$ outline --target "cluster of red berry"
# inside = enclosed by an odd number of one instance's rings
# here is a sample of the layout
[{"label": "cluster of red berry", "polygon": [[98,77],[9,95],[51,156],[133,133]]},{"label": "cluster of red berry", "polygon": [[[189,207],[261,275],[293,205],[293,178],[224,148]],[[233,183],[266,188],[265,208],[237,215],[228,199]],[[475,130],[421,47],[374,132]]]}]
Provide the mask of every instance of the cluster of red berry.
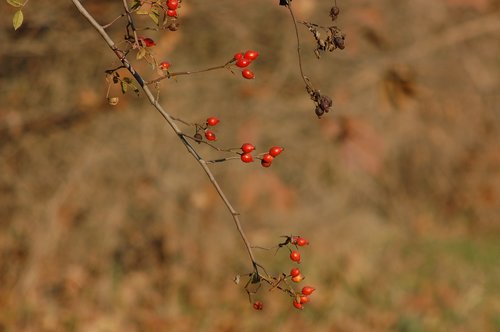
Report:
[{"label": "cluster of red berry", "polygon": [[167,6],[166,15],[170,17],[177,17],[177,9],[179,6],[179,1],[177,0],[167,0],[166,5]]},{"label": "cluster of red berry", "polygon": [[[196,132],[193,138],[198,142],[201,142],[203,137],[202,132],[204,135],[206,140],[211,141],[218,140],[215,134],[211,128],[217,125],[221,121],[217,118],[212,116],[206,119],[205,123],[201,124],[193,124],[196,128]],[[223,151],[232,152],[238,154],[241,161],[245,163],[249,163],[254,161],[254,157],[252,153],[255,149],[254,145],[250,143],[244,143],[238,150],[237,148],[225,150]],[[284,148],[280,146],[272,146],[267,152],[258,154],[255,158],[261,160],[261,165],[264,167],[270,167],[275,157],[276,157],[284,151]],[[165,63],[165,70],[167,70],[170,65],[169,63]],[[159,65],[162,68],[163,63]]]},{"label": "cluster of red berry", "polygon": [[206,119],[205,138],[210,141],[215,141],[216,139],[216,135],[212,132],[214,131],[209,130],[208,127],[212,127],[218,124],[220,121],[218,118],[214,117],[210,117]]},{"label": "cluster of red berry", "polygon": [[258,56],[260,54],[256,51],[250,50],[248,50],[244,53],[241,52],[234,55],[235,65],[240,68],[246,68],[242,70],[242,76],[247,79],[253,79],[255,76],[253,72],[247,68],[246,67],[250,65],[254,59],[255,60]]},{"label": "cluster of red berry", "polygon": [[[309,245],[309,241],[299,236],[295,236],[285,236],[286,240],[278,245],[278,249],[285,246],[289,248],[290,252],[290,258],[294,263],[301,263],[301,255],[297,248]],[[296,291],[287,284],[286,282],[287,288],[278,288],[283,290],[293,297],[293,306],[297,309],[303,309],[305,304],[310,301],[310,296],[315,290],[315,288],[311,286],[304,286],[300,291]],[[301,282],[304,278],[299,268],[295,267],[291,269],[289,276],[283,273],[283,277],[273,279],[272,285],[275,287],[282,281],[284,281],[289,278],[294,282],[297,283]],[[253,303],[253,308],[256,310],[263,310],[263,303],[258,300]],[[291,250],[290,245],[294,246],[296,248]]]},{"label": "cluster of red berry", "polygon": [[[298,309],[303,309],[303,305],[309,302],[309,296],[316,289],[310,286],[304,286],[300,293],[296,293],[295,298],[293,302],[293,306]],[[290,277],[293,282],[297,283],[301,282],[304,278],[299,268],[296,267],[291,269],[290,273]],[[291,236],[290,239],[290,243],[294,245],[298,248],[309,244],[309,241],[299,236]],[[293,262],[300,263],[301,261],[301,257],[300,253],[297,249],[290,251],[290,258]]]},{"label": "cluster of red berry", "polygon": [[[268,152],[256,157],[261,160],[261,165],[264,167],[270,167],[274,158],[280,154],[285,149],[280,146],[272,146]],[[244,143],[241,147],[242,152],[240,154],[240,160],[246,163],[254,162],[251,152],[255,150],[255,146],[249,143]]]}]

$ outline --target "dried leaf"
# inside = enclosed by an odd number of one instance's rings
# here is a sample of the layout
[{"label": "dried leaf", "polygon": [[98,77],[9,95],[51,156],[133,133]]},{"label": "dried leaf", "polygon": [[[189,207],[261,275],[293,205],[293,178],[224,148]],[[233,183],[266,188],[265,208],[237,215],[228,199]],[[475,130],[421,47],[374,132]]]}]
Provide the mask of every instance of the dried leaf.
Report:
[{"label": "dried leaf", "polygon": [[159,15],[157,13],[152,12],[148,14],[150,15],[149,16],[153,22],[157,25],[159,25]]},{"label": "dried leaf", "polygon": [[146,54],[146,52],[145,48],[141,48],[138,52],[136,56],[136,59],[139,60],[143,58]]},{"label": "dried leaf", "polygon": [[23,3],[19,0],[7,0],[7,3],[11,5],[11,6],[18,7],[22,7],[23,5]]},{"label": "dried leaf", "polygon": [[22,24],[23,22],[23,14],[21,10],[17,10],[13,17],[13,26],[16,31]]}]

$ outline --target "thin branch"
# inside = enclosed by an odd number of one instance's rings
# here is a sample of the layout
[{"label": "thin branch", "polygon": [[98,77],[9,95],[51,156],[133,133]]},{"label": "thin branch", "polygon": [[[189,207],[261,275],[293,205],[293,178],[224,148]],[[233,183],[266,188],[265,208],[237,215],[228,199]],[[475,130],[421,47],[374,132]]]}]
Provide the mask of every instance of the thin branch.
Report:
[{"label": "thin branch", "polygon": [[309,79],[306,77],[303,70],[301,53],[300,40],[297,24],[291,5],[290,1],[286,6],[289,10],[293,23],[295,31],[297,46],[298,62],[299,66],[300,74],[303,80],[306,85],[313,89]]},{"label": "thin branch", "polygon": [[[207,164],[197,152],[193,146],[187,140],[185,136],[179,128],[172,117],[162,107],[152,93],[141,76],[133,67],[124,55],[122,51],[117,48],[114,42],[110,37],[105,30],[83,6],[78,0],[71,0],[77,9],[97,31],[122,63],[134,77],[144,92],[148,100],[167,122],[172,129],[177,135],[188,151],[196,160],[203,169],[222,200],[231,214],[235,225],[243,241],[252,264],[253,270],[257,272],[257,263],[255,258],[249,241],[241,225],[239,214],[232,205],[221,188]],[[129,23],[133,28],[133,22],[126,0],[123,1],[128,15]]]},{"label": "thin branch", "polygon": [[[228,157],[219,159],[209,160],[205,161],[208,163],[215,163],[224,162],[230,160],[234,160],[238,159],[239,161],[240,157],[234,156],[232,157]],[[252,248],[254,248],[253,246]]]},{"label": "thin branch", "polygon": [[125,16],[127,14],[123,13],[121,15],[117,17],[109,23],[105,25],[103,25],[103,28],[106,29],[113,25],[113,24],[121,18]]},{"label": "thin branch", "polygon": [[229,70],[228,65],[234,61],[235,60],[231,60],[229,61],[223,65],[221,65],[195,71],[186,71],[169,73],[166,75],[153,80],[145,83],[149,85],[152,84],[157,83],[165,79],[166,79],[177,76],[188,75],[202,73],[225,68]]},{"label": "thin branch", "polygon": [[[195,137],[185,134],[183,134],[181,135],[192,140],[196,142],[196,143],[203,144],[207,145],[216,150],[222,152],[232,152],[232,149],[222,149],[206,141],[200,140],[195,138]],[[207,162],[208,164],[208,161]]]},{"label": "thin branch", "polygon": [[[139,45],[138,39],[137,32],[130,10],[128,6],[127,0],[123,0],[123,4],[126,14],[128,22],[128,25],[132,30],[134,37],[134,45],[137,50],[140,46]],[[72,0],[74,4],[76,2]],[[128,27],[127,30],[128,32]]]}]

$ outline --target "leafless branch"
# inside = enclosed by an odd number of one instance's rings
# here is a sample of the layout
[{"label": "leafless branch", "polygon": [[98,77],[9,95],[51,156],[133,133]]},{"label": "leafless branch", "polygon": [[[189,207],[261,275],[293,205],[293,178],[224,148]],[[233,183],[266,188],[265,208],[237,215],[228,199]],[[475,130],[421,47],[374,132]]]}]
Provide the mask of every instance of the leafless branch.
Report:
[{"label": "leafless branch", "polygon": [[[169,113],[160,105],[155,97],[140,74],[136,71],[120,49],[118,49],[114,42],[104,29],[85,8],[78,0],[71,0],[77,9],[96,30],[106,43],[119,59],[123,65],[134,77],[142,89],[149,101],[153,106],[162,116],[167,122],[171,128],[177,135],[179,139],[191,155],[195,158],[206,174],[232,216],[235,225],[243,241],[251,261],[253,270],[258,273],[258,266],[248,239],[241,225],[239,214],[228,199],[208,166],[206,161],[199,155],[193,146],[186,138]],[[124,4],[127,14],[129,25],[135,34],[134,23],[127,4],[126,0],[124,0]]]}]

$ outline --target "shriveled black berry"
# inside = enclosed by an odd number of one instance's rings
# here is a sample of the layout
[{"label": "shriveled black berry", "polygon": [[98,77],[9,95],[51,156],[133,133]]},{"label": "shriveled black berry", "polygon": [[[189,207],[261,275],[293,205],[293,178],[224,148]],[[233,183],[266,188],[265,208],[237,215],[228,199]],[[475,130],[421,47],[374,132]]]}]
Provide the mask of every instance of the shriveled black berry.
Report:
[{"label": "shriveled black berry", "polygon": [[333,104],[332,100],[328,96],[322,95],[319,101],[319,106],[324,112],[328,112],[332,106]]},{"label": "shriveled black berry", "polygon": [[201,142],[203,139],[201,134],[200,133],[196,133],[194,136],[194,138],[197,142]]},{"label": "shriveled black berry", "polygon": [[177,22],[171,22],[173,23],[169,24],[167,28],[169,29],[167,30],[173,31],[177,31],[179,28],[179,23]]},{"label": "shriveled black berry", "polygon": [[345,41],[344,37],[335,37],[334,40],[335,45],[340,49],[341,49],[341,50],[345,48]]},{"label": "shriveled black berry", "polygon": [[340,11],[340,9],[336,6],[335,6],[331,8],[330,12],[330,16],[332,20],[332,21],[336,20],[338,15],[339,15]]},{"label": "shriveled black berry", "polygon": [[324,114],[324,110],[321,107],[317,106],[315,109],[315,114],[319,117],[317,118],[322,118],[320,117]]}]

